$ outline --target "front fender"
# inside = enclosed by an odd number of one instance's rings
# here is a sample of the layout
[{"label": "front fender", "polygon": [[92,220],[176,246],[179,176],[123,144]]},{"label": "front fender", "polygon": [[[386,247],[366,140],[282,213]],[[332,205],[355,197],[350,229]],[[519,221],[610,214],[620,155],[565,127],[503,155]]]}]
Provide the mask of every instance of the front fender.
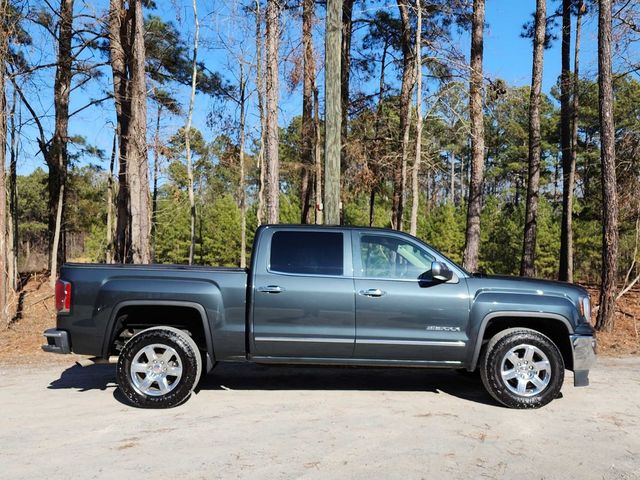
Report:
[{"label": "front fender", "polygon": [[530,294],[532,293],[511,293],[491,291],[477,294],[470,311],[467,334],[469,338],[469,345],[474,347],[469,349],[467,364],[470,370],[475,370],[480,355],[484,333],[488,324],[493,319],[503,317],[528,319],[543,318],[561,322],[566,327],[569,334],[574,333],[574,326],[579,323],[579,313],[576,307],[570,299],[563,296]]}]

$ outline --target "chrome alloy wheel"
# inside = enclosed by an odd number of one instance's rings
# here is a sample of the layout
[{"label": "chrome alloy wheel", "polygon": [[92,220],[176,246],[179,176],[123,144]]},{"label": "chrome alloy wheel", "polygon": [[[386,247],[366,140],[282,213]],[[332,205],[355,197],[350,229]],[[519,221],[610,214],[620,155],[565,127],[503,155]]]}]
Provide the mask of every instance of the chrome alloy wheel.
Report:
[{"label": "chrome alloy wheel", "polygon": [[503,357],[501,364],[501,376],[507,388],[513,393],[520,396],[531,397],[540,394],[549,384],[551,377],[551,366],[549,360],[543,351],[539,348],[535,346],[527,344],[521,344],[510,349]]},{"label": "chrome alloy wheel", "polygon": [[135,356],[130,367],[130,375],[134,388],[141,394],[151,396],[159,396],[167,394],[177,387],[182,376],[183,371],[182,360],[175,349],[166,345],[156,343],[143,347]]}]

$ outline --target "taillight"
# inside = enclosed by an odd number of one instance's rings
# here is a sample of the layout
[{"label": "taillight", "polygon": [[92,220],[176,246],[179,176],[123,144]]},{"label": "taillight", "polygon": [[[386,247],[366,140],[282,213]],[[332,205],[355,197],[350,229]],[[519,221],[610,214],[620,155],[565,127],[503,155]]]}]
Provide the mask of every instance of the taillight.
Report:
[{"label": "taillight", "polygon": [[60,279],[58,279],[55,286],[55,301],[56,309],[58,313],[67,313],[70,311],[71,303],[71,283]]}]

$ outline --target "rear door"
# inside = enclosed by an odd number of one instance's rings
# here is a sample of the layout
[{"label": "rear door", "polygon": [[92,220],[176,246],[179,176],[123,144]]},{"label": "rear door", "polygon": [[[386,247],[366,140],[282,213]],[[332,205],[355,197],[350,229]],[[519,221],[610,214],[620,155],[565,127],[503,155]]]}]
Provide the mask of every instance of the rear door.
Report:
[{"label": "rear door", "polygon": [[352,358],[355,340],[355,298],[352,259],[351,235],[338,229],[313,229],[305,228],[269,227],[262,231],[259,248],[261,253],[254,267],[253,289],[252,346],[251,353],[255,356],[311,358]]}]

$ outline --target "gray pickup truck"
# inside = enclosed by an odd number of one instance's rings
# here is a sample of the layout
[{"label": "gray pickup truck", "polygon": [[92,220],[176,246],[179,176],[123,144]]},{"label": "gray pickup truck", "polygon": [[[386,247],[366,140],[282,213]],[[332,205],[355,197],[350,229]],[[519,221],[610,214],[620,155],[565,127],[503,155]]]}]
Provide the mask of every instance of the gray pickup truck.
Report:
[{"label": "gray pickup truck", "polygon": [[565,368],[574,371],[574,386],[588,386],[588,372],[594,362],[596,342],[590,319],[590,299],[585,289],[571,284],[522,278],[471,274],[431,247],[410,235],[396,231],[370,228],[267,225],[257,229],[250,269],[190,267],[185,266],[65,264],[56,287],[57,328],[45,331],[45,351],[64,354],[72,352],[104,359],[117,355],[117,378],[120,389],[135,406],[159,408],[176,406],[189,398],[204,371],[210,372],[217,362],[452,368],[479,371],[486,389],[500,404],[515,408],[539,408],[558,396],[563,383]]}]

